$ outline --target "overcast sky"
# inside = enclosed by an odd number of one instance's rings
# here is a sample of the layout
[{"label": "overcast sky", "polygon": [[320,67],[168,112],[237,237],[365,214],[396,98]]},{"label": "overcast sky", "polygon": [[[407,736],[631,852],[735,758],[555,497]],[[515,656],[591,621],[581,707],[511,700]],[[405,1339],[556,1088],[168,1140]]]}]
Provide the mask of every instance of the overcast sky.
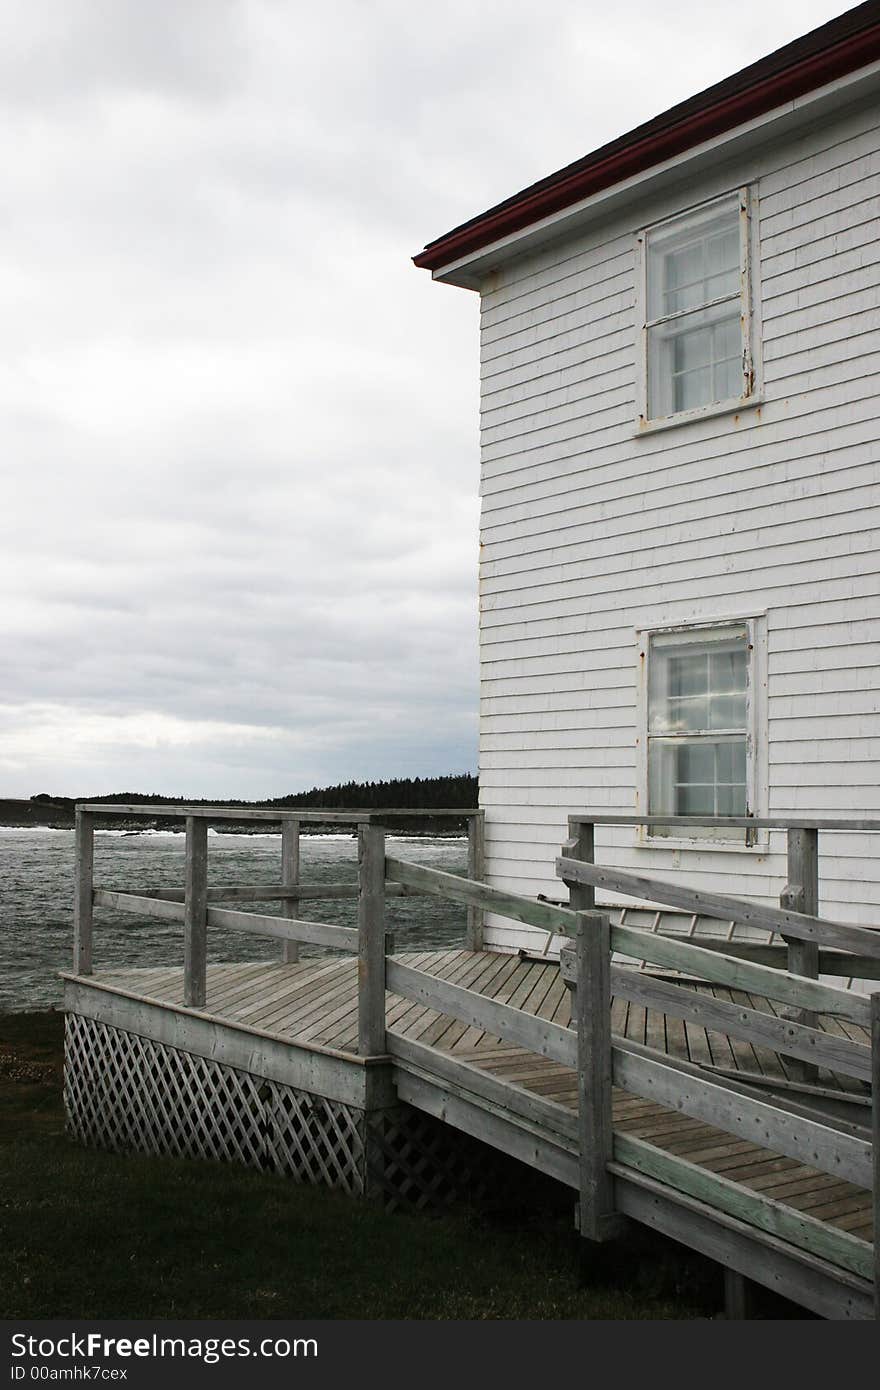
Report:
[{"label": "overcast sky", "polygon": [[477,696],[478,373],[476,295],[434,284],[409,259],[428,239],[849,7],[826,0],[664,1],[518,0],[322,0],[0,0],[3,157],[0,167],[0,397],[2,645],[0,795],[95,794],[127,790],[210,797],[271,797],[338,780],[476,770]]}]

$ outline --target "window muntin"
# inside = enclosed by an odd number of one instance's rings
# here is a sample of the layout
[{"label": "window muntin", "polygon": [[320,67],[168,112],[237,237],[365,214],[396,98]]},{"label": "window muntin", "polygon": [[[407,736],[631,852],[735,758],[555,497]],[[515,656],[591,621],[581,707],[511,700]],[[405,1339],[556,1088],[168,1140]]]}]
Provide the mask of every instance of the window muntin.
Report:
[{"label": "window muntin", "polygon": [[747,285],[748,238],[745,231],[746,194],[742,192],[649,230],[645,235],[646,315],[646,419],[656,419],[745,398],[750,388],[749,316]]},{"label": "window muntin", "polygon": [[[655,634],[649,638],[647,749],[649,814],[724,816],[749,815],[751,736],[751,642],[747,623],[716,628]],[[653,833],[666,835],[677,834],[674,827],[657,827]]]}]

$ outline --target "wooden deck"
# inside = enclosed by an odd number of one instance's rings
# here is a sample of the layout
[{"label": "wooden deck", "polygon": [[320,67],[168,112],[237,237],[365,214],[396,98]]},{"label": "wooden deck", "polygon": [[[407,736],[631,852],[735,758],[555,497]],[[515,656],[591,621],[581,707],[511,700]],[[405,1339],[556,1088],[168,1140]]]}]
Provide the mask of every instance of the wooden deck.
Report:
[{"label": "wooden deck", "polygon": [[[173,813],[186,820],[186,884],[131,892],[94,883],[94,826],[109,815],[157,813],[156,808],[89,805],[77,807],[74,970],[65,976],[65,1100],[70,1130],[86,1144],[240,1162],[396,1204],[494,1190],[514,1176],[512,1157],[576,1193],[576,1228],[591,1249],[618,1236],[626,1218],[660,1231],[722,1265],[732,1309],[751,1279],[828,1318],[880,1319],[880,1251],[870,1238],[880,1218],[880,990],[867,999],[864,984],[880,979],[880,938],[875,930],[819,917],[818,836],[850,824],[738,820],[747,829],[786,828],[788,874],[777,907],[595,863],[594,815],[573,815],[555,867],[569,900],[531,899],[482,881],[482,814],[470,811],[467,878],[388,855],[382,814],[338,813],[358,825],[358,882],[313,885],[300,881],[299,823],[324,813],[288,810],[254,813],[282,824],[279,881],[209,884],[207,827],[218,808],[179,806]],[[184,967],[93,972],[94,911],[105,907],[182,924]],[[386,898],[429,895],[467,908],[466,949],[389,954]],[[219,927],[274,938],[283,950],[278,963],[207,964],[210,933]],[[546,955],[528,957],[483,949],[486,912],[543,933]],[[357,929],[312,919],[309,907],[319,899],[357,899]],[[596,889],[648,905],[616,914],[594,905]],[[271,901],[283,903],[281,915],[239,908]],[[341,953],[299,960],[302,947]],[[858,991],[828,981],[857,979]],[[880,822],[852,824],[880,832]]]},{"label": "wooden deck", "polygon": [[[665,1107],[615,1088],[613,1104],[614,1135],[640,1139],[696,1167],[724,1178],[863,1242],[873,1240],[872,1194],[868,1191]],[[333,957],[292,964],[217,964],[208,966],[206,1014],[298,1045],[356,1056],[358,1025],[357,963],[352,959]],[[406,1041],[447,1055],[516,1090],[572,1112],[577,1112],[577,1075],[572,1069],[517,1047],[427,1007],[388,994],[387,1027]],[[396,960],[565,1027],[570,1022],[570,997],[557,964],[505,954],[461,950],[400,954]],[[765,1087],[798,1076],[789,1061],[776,1053],[615,998],[612,1005],[612,1029],[617,1035],[702,1067],[740,1075],[744,1083],[760,1078]],[[180,1008],[185,995],[182,968],[104,971],[92,977],[95,984]],[[691,986],[719,998],[777,1014],[770,1000],[706,985]],[[868,1087],[826,1071],[818,1076],[821,1087],[854,1097],[868,1097]],[[865,1043],[868,1030],[824,1016],[819,1022],[824,1031]]]},{"label": "wooden deck", "polygon": [[[207,1012],[301,1043],[356,1054],[358,1037],[357,962],[339,956],[289,965],[270,963],[208,965]],[[771,1085],[775,1081],[797,1084],[800,1073],[796,1063],[770,1050],[621,999],[613,1001],[611,1023],[614,1034],[704,1067]],[[557,963],[486,951],[442,950],[420,953],[401,953],[395,959],[564,1027],[570,1025],[570,992],[564,985]],[[426,1007],[388,996],[387,1024],[405,1036],[450,1052],[495,1045],[497,1041]],[[183,970],[178,967],[98,972],[96,980],[179,1006],[184,1002]],[[679,987],[782,1017],[781,1006],[764,997],[711,985],[678,981]],[[868,1103],[871,1088],[852,1078],[826,1071],[820,1071],[817,1084]],[[870,1045],[868,1029],[825,1015],[818,1022],[827,1034]]]}]

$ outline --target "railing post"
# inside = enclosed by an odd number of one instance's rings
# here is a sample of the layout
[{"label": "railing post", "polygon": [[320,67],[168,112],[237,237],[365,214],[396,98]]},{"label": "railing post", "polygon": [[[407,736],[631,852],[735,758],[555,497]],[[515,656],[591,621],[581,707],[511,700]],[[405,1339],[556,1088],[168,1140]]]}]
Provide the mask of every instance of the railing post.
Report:
[{"label": "railing post", "polygon": [[608,916],[598,913],[578,912],[575,945],[577,979],[574,995],[575,1018],[578,1040],[578,1117],[580,1184],[578,1215],[578,1228],[582,1236],[594,1242],[608,1241],[619,1233],[620,1219],[614,1213],[613,1180],[607,1168],[613,1157],[610,959],[610,925]]},{"label": "railing post", "polygon": [[358,858],[359,880],[358,911],[358,1050],[360,1056],[376,1056],[385,1054],[385,831],[382,825],[360,824],[358,832]]},{"label": "railing post", "polygon": [[196,1008],[204,1008],[206,1001],[207,938],[207,821],[204,817],[186,816],[186,858],[184,934],[184,1005]]},{"label": "railing post", "polygon": [[[818,863],[818,830],[788,827],[787,832],[787,884],[780,897],[780,906],[785,909],[817,917],[819,908]],[[818,978],[819,949],[817,943],[785,937],[787,945],[787,967],[790,972],[814,979]],[[790,1058],[789,1065],[803,1082],[814,1083],[818,1077],[818,1068],[810,1063]],[[792,1020],[815,1028],[818,1021],[815,1011],[795,1010],[786,1012]]]},{"label": "railing post", "polygon": [[[562,848],[563,857],[575,858],[591,864],[595,862],[595,833],[593,823],[580,821],[576,818],[568,817],[569,838]],[[564,880],[568,888],[571,908],[578,911],[591,911],[595,906],[595,888],[591,885],[584,885]]]},{"label": "railing post", "polygon": [[880,1321],[880,991],[871,994],[872,1103],[873,1218],[874,1224],[873,1238],[874,1258],[874,1318]]},{"label": "railing post", "polygon": [[94,861],[94,815],[77,809],[75,813],[74,915],[74,934],[73,969],[75,974],[87,976],[93,974],[93,883]]},{"label": "railing post", "polygon": [[[482,882],[485,868],[485,819],[483,811],[478,811],[468,819],[468,852],[467,875],[470,880]],[[483,948],[483,912],[480,908],[472,906],[467,909],[466,949],[480,952]]]},{"label": "railing post", "polygon": [[[300,821],[284,819],[282,823],[281,858],[281,882],[284,887],[298,887],[300,879]],[[299,942],[287,940],[283,942],[281,958],[283,963],[295,963],[299,961]],[[299,899],[289,899],[282,902],[281,915],[288,918],[295,918],[299,911]]]}]

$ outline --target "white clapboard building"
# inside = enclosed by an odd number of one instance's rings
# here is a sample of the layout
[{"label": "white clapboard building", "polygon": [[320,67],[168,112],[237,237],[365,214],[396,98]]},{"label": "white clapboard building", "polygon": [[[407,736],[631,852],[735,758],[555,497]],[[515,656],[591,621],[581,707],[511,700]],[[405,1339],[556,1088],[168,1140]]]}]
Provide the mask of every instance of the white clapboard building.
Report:
[{"label": "white clapboard building", "polygon": [[[415,260],[438,280],[479,292],[482,310],[481,784],[488,881],[522,892],[561,895],[553,866],[570,812],[848,818],[880,816],[880,583],[880,236],[880,4],[870,2],[840,17],[431,242]],[[784,841],[777,832],[614,827],[597,830],[598,861],[743,896],[775,899],[785,878]],[[822,836],[822,912],[848,921],[878,922],[880,837],[840,832]],[[544,938],[508,924],[487,927],[487,945],[537,945]]]}]

